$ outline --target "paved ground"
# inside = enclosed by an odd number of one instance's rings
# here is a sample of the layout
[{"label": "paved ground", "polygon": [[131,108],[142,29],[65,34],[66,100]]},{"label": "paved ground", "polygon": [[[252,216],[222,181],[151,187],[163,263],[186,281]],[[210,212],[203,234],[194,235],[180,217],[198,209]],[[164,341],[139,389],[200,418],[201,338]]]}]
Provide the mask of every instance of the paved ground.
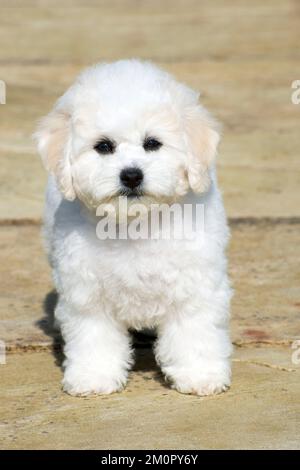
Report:
[{"label": "paved ground", "polygon": [[[132,1],[94,2],[72,2],[51,2],[52,7],[34,8],[34,2],[29,0],[20,7],[11,7],[11,2],[1,1],[0,24],[0,78],[7,83],[7,104],[0,107],[0,275],[0,339],[7,344],[7,365],[0,365],[0,448],[275,448],[300,448],[300,365],[295,363],[300,355],[290,346],[300,337],[299,242],[300,217],[299,190],[300,177],[299,144],[300,107],[290,103],[291,81],[300,79],[299,52],[300,10],[297,1],[275,0],[269,3],[224,0],[201,2],[194,0]],[[72,398],[61,392],[59,383],[61,378],[59,339],[54,337],[51,322],[55,297],[39,234],[45,176],[30,138],[37,119],[48,111],[55,100],[82,67],[98,60],[108,60],[129,56],[138,56],[155,60],[189,84],[202,90],[203,101],[224,124],[224,138],[220,149],[219,174],[227,211],[231,221],[232,239],[229,251],[230,271],[236,293],[232,304],[232,338],[235,344],[233,384],[230,391],[220,396],[203,398],[181,395],[167,387],[154,363],[149,344],[138,344],[136,365],[125,392],[108,397]]]},{"label": "paved ground", "polygon": [[[55,448],[59,449],[70,448],[97,449],[112,448],[169,449],[236,448],[284,448],[299,447],[299,416],[296,408],[299,403],[299,373],[263,366],[260,362],[279,362],[290,367],[290,352],[278,347],[261,350],[252,349],[237,354],[237,360],[234,364],[234,381],[231,390],[223,395],[205,398],[183,395],[167,388],[155,367],[149,350],[139,350],[139,361],[137,369],[132,374],[128,387],[124,392],[107,397],[87,398],[74,398],[60,392],[58,385],[62,372],[55,364],[50,352],[33,352],[19,353],[9,356],[8,363],[3,372],[1,398],[4,403],[1,446],[5,448]],[[253,358],[258,358],[257,363],[252,363]]]}]

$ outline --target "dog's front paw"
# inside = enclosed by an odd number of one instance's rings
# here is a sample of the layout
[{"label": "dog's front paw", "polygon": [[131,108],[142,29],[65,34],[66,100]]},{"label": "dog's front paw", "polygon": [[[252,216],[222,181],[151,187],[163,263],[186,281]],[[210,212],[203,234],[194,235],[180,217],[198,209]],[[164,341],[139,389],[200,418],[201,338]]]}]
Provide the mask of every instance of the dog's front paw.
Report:
[{"label": "dog's front paw", "polygon": [[171,381],[172,387],[182,394],[192,394],[202,396],[217,394],[224,392],[230,387],[231,380],[230,367],[226,366],[214,367],[211,370],[208,365],[200,369],[198,368],[188,368],[184,370],[172,370],[172,374],[167,374],[167,378]]},{"label": "dog's front paw", "polygon": [[215,394],[219,394],[226,391],[230,386],[230,381],[225,382],[217,377],[204,377],[196,380],[187,378],[188,379],[177,380],[173,382],[172,387],[181,393],[186,394],[192,394],[202,396],[206,396]]},{"label": "dog's front paw", "polygon": [[62,382],[63,390],[69,394],[75,396],[83,396],[103,394],[109,394],[120,391],[125,387],[127,376],[126,372],[117,376],[106,375],[98,371],[88,371],[85,369],[78,367],[72,366],[66,368]]}]

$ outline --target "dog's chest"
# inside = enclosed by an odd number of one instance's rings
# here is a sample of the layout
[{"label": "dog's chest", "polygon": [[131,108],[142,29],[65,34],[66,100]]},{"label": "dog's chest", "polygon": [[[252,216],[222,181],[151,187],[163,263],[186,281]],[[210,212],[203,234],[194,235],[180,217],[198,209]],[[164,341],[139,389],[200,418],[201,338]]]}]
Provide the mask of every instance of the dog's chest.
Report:
[{"label": "dog's chest", "polygon": [[169,311],[185,301],[194,283],[193,274],[193,267],[195,263],[195,255],[184,251],[177,244],[166,242],[132,244],[131,243],[106,247],[105,253],[102,253],[99,274],[99,283],[101,291],[101,298],[106,300],[107,304],[113,305],[115,314],[134,327],[152,326],[155,319]]}]

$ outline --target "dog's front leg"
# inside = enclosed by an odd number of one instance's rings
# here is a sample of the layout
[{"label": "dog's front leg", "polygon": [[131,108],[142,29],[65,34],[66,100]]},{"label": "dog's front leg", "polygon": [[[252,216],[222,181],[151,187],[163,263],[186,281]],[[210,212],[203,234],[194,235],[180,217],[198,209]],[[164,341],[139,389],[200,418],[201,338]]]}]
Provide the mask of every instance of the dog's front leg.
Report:
[{"label": "dog's front leg", "polygon": [[220,325],[210,320],[209,315],[201,314],[200,310],[199,314],[184,313],[173,318],[168,317],[158,330],[158,338],[156,346],[156,358],[168,380],[172,383],[172,387],[183,393],[205,395],[220,393],[229,387],[231,376],[230,357],[232,348],[226,325]]},{"label": "dog's front leg", "polygon": [[65,343],[64,351],[65,355],[64,368],[63,389],[71,395],[106,394],[119,391],[123,388],[127,380],[128,370],[131,364],[131,351],[129,337],[126,329],[112,318],[99,312],[92,314],[85,312],[79,313],[74,311],[64,302],[60,301],[56,310],[56,316],[59,321]]}]

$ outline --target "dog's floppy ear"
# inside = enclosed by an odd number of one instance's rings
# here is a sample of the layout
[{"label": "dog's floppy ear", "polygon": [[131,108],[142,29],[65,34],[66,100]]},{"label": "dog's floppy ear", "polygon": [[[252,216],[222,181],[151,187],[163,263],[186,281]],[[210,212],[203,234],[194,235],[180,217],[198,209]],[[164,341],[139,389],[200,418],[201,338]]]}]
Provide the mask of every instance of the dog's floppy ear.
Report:
[{"label": "dog's floppy ear", "polygon": [[75,199],[76,196],[73,188],[70,164],[71,143],[70,140],[70,117],[68,113],[60,110],[55,110],[42,119],[34,136],[37,143],[38,151],[42,159],[45,168],[55,176],[58,186],[65,198],[71,201]]},{"label": "dog's floppy ear", "polygon": [[209,168],[213,163],[216,156],[218,143],[220,139],[220,135],[218,130],[219,126],[205,109],[199,105],[187,110],[185,116],[185,133],[188,150],[188,161],[187,170],[189,185],[194,192],[199,193],[207,191],[210,185],[210,177]]}]

